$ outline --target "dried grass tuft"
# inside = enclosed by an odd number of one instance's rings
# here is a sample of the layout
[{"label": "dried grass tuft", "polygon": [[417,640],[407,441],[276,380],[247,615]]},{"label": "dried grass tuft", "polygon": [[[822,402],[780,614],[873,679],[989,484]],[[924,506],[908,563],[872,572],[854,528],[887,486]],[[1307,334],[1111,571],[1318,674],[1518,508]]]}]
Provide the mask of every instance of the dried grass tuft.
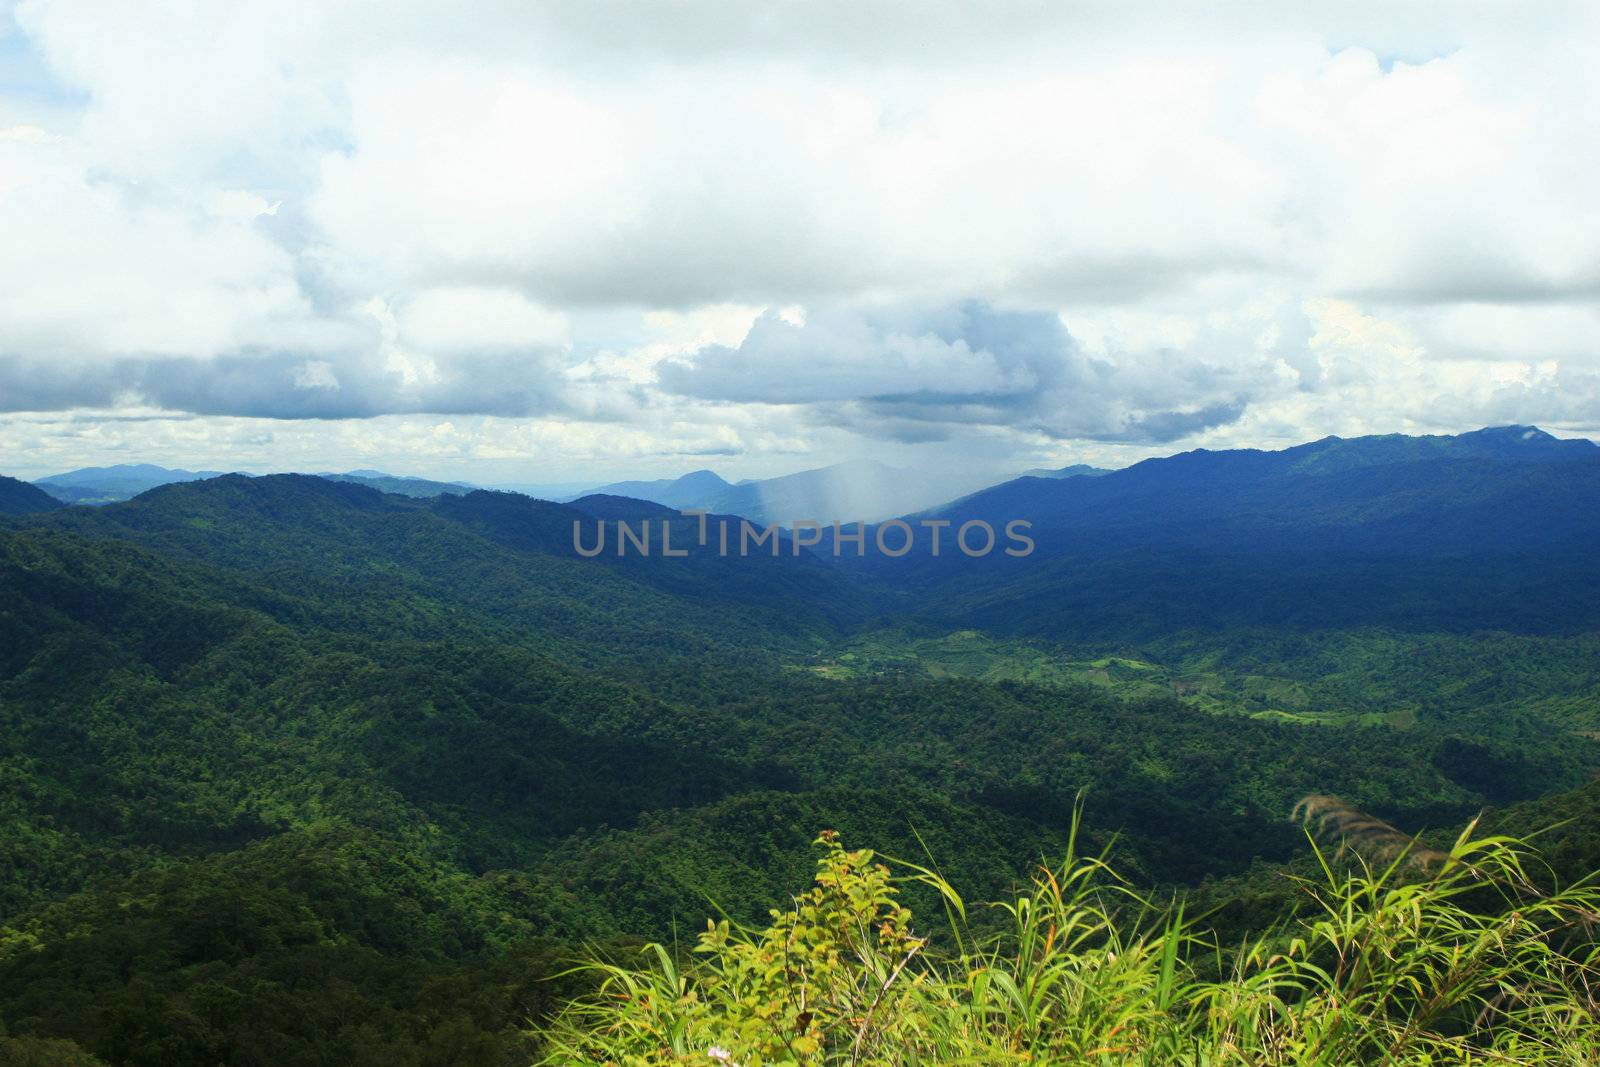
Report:
[{"label": "dried grass tuft", "polygon": [[1400,862],[1420,870],[1432,870],[1446,865],[1452,859],[1448,854],[1424,845],[1416,835],[1409,835],[1383,820],[1355,808],[1339,797],[1327,794],[1310,794],[1296,803],[1291,812],[1291,819],[1302,824],[1320,842],[1338,845],[1335,859],[1349,851],[1371,862],[1386,864]]}]

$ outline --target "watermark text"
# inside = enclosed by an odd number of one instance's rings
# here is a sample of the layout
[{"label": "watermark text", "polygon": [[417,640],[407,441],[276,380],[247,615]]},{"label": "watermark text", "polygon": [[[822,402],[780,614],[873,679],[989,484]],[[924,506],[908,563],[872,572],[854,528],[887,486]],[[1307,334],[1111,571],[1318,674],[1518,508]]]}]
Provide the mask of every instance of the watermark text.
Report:
[{"label": "watermark text", "polygon": [[1011,519],[998,531],[989,521],[974,518],[957,524],[951,519],[889,520],[878,523],[801,520],[761,525],[739,517],[711,516],[704,511],[686,510],[679,514],[692,522],[669,519],[572,521],[572,543],[575,554],[588,559],[603,555],[679,558],[689,555],[693,548],[709,550],[722,557],[747,557],[760,554],[800,556],[805,553],[863,557],[874,551],[887,558],[901,558],[915,553],[934,557],[956,553],[971,558],[983,558],[998,551],[1013,558],[1032,555],[1036,543],[1027,533],[1033,524],[1025,519]]}]

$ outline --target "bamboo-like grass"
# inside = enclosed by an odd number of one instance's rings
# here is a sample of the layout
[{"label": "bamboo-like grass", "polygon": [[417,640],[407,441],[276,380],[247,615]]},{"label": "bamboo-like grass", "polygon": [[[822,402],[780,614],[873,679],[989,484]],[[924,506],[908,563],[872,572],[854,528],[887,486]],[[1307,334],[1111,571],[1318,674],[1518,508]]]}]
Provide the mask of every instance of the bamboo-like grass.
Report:
[{"label": "bamboo-like grass", "polygon": [[[1078,855],[1076,818],[1066,859],[1039,870],[1026,890],[993,905],[1004,920],[1000,934],[975,935],[967,901],[932,868],[902,862],[896,875],[870,851],[846,851],[830,833],[821,836],[816,884],[759,930],[711,921],[688,965],[657,945],[636,968],[593,961],[582,966],[597,979],[596,993],[570,1005],[543,1034],[547,1064],[682,1065],[762,1067],[777,1065],[1279,1065],[1600,1064],[1595,924],[1600,912],[1600,890],[1591,882],[1539,891],[1525,869],[1533,854],[1518,840],[1463,832],[1449,850],[1427,850],[1414,839],[1331,798],[1314,797],[1295,807],[1318,862],[1319,876],[1296,880],[1310,907],[1238,946],[1218,946],[1185,913],[1183,902],[1154,900],[1118,878],[1104,856]],[[944,930],[936,944],[920,934],[897,892],[906,880],[932,886],[944,904]],[[1339,840],[1333,856],[1318,842]]]}]

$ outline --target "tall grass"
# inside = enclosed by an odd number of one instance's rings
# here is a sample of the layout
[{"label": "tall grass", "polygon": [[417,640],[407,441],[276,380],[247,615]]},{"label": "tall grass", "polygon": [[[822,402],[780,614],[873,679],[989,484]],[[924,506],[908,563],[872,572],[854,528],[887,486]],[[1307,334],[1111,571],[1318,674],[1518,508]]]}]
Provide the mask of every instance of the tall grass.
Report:
[{"label": "tall grass", "polygon": [[[966,900],[932,869],[903,863],[895,874],[870,851],[846,851],[832,834],[823,834],[815,885],[758,931],[711,921],[686,965],[660,945],[637,967],[591,962],[597,992],[569,1006],[544,1035],[550,1064],[680,1065],[1145,1064],[1153,1065],[1600,1064],[1595,923],[1600,917],[1600,890],[1590,883],[1539,892],[1525,867],[1532,854],[1517,840],[1462,833],[1452,847],[1415,860],[1417,845],[1396,845],[1400,832],[1321,797],[1297,814],[1310,819],[1319,875],[1296,880],[1309,907],[1240,945],[1217,945],[1177,902],[1156,902],[1121,881],[1102,856],[1081,856],[1074,845],[1060,865],[1040,869],[1027,890],[995,904],[1002,931],[976,935]],[[932,886],[946,910],[937,944],[920,935],[898,893],[906,880]],[[1341,863],[1317,844],[1317,834],[1340,836]]]}]

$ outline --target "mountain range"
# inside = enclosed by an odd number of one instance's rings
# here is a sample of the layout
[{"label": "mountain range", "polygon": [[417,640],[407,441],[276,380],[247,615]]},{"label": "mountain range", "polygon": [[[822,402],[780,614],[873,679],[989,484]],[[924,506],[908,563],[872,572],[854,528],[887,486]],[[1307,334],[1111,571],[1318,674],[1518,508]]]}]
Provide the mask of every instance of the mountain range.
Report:
[{"label": "mountain range", "polygon": [[[658,588],[691,589],[702,600],[709,580],[746,605],[782,601],[784,583],[807,574],[806,612],[837,618],[863,613],[867,602],[953,627],[975,624],[990,632],[1111,643],[1208,628],[1260,625],[1291,630],[1325,626],[1388,625],[1456,631],[1475,628],[1577,633],[1600,623],[1595,545],[1600,543],[1600,448],[1586,440],[1562,440],[1531,426],[1506,426],[1452,436],[1329,438],[1282,450],[1191,451],[1114,471],[1022,477],[904,517],[909,524],[947,523],[942,553],[923,536],[903,559],[879,554],[870,528],[863,558],[846,545],[836,560],[828,542],[800,555],[838,565],[839,581],[813,571],[730,566],[703,552],[676,570],[615,557],[615,541],[601,562]],[[407,496],[506,545],[535,546],[549,557],[571,556],[573,523],[644,520],[676,522],[676,545],[694,541],[693,523],[674,514],[691,509],[767,522],[774,515],[885,512],[908,481],[889,468],[863,463],[734,485],[705,470],[671,480],[614,484],[563,504],[368,471],[283,482],[283,476],[175,479],[129,515],[146,522],[178,500],[245,499],[246,481],[270,496],[278,485],[338,484]],[[975,521],[998,530],[1025,521],[1034,550],[1023,559],[999,553],[973,560],[952,543],[956,531]],[[9,480],[0,496],[0,510],[16,515],[48,510],[54,503],[33,487]],[[93,521],[78,509],[62,516],[64,526],[101,528],[126,514],[114,508]],[[161,476],[160,470],[113,468],[125,484]],[[169,496],[177,483],[206,487],[199,495]],[[228,563],[241,567],[269,548],[262,544]],[[68,480],[82,487],[105,475],[88,472]],[[799,551],[784,540],[784,557]]]},{"label": "mountain range", "polygon": [[[895,469],[870,461],[844,463],[783,476],[730,483],[710,470],[695,471],[678,478],[603,484],[580,483],[510,485],[502,488],[538,498],[566,502],[593,495],[625,497],[659,503],[678,510],[696,509],[739,516],[764,524],[804,519],[820,521],[886,518],[948,499],[950,482],[945,477]],[[33,483],[64,503],[97,505],[125,500],[160,485],[216,477],[219,471],[198,472],[140,464],[109,467],[92,467],[39,479]],[[447,482],[392,474],[375,470],[357,470],[343,473],[321,472],[317,476],[358,484],[401,495],[423,497],[466,492],[480,487],[460,480]],[[1048,475],[1056,478],[1089,471],[1093,468],[1070,467]]]},{"label": "mountain range", "polygon": [[122,464],[113,466],[84,468],[38,479],[34,484],[67,504],[99,504],[128,499],[157,486],[178,482],[201,480],[218,476],[221,472],[171,469],[151,464]]},{"label": "mountain range", "polygon": [[[1231,944],[1276,922],[1289,868],[1318,874],[1288,810],[1306,793],[1333,793],[1408,832],[1438,827],[1446,840],[1476,813],[1529,830],[1577,817],[1546,840],[1561,878],[1588,874],[1600,849],[1592,817],[1600,755],[1600,448],[1507,426],[1453,437],[1328,439],[1280,451],[1190,452],[1095,476],[1023,477],[903,517],[907,522],[1029,519],[1038,550],[1025,558],[917,551],[898,559],[795,549],[723,557],[673,505],[604,492],[561,502],[432,482],[439,492],[387,493],[383,474],[223,476],[170,482],[98,507],[65,506],[29,484],[0,479],[0,1026],[0,1060],[19,1036],[62,1062],[152,1065],[414,1063],[422,1067],[492,1067],[536,1061],[527,1027],[583,988],[570,963],[588,949],[619,959],[722,913],[757,925],[806,881],[818,831],[891,855],[928,858],[975,899],[1003,899],[1071,843],[1111,855],[1138,887],[1194,899],[1202,937]],[[667,524],[688,556],[574,552],[573,532]],[[792,490],[726,498],[746,510],[820,505],[827,479],[802,476]],[[903,897],[919,916],[938,915],[942,899],[911,879]],[[756,491],[709,476],[683,487],[714,495]]]},{"label": "mountain range", "polygon": [[[150,464],[126,464],[104,467],[87,467],[35,480],[32,484],[64,504],[100,505],[123,501],[160,486],[176,483],[205,480],[222,476],[220,471],[193,471]],[[425,479],[393,475],[374,470],[358,470],[344,473],[321,472],[317,476],[333,480],[360,484],[395,494],[422,497],[469,491],[476,487],[460,482],[441,482]]]},{"label": "mountain range", "polygon": [[596,488],[592,493],[643,499],[681,510],[692,509],[747,518],[753,522],[792,525],[795,521],[828,522],[884,519],[947,499],[951,484],[943,476],[895,468],[864,459],[777,477],[729,483],[710,470],[696,471],[676,479],[614,483]]},{"label": "mountain range", "polygon": [[[1600,523],[1595,494],[1600,471],[1600,447],[1587,440],[1562,440],[1531,427],[1509,426],[1444,437],[1373,436],[1346,440],[1333,437],[1279,451],[1194,451],[1147,461],[1097,477],[1015,479],[912,517],[959,523],[980,519],[997,526],[1019,517],[1043,532],[1038,557],[1180,544],[1195,549],[1259,551],[1330,550],[1479,554],[1584,547],[1592,543]],[[960,565],[960,554],[945,554],[949,564]]]},{"label": "mountain range", "polygon": [[980,519],[998,530],[1013,519],[1027,520],[1036,548],[1028,557],[971,559],[950,547],[935,558],[926,539],[904,560],[870,554],[853,565],[906,586],[942,616],[1005,631],[1107,638],[1247,623],[1280,627],[1388,624],[1456,630],[1475,627],[1579,631],[1600,624],[1600,613],[1586,598],[1600,580],[1600,448],[1585,440],[1561,440],[1531,427],[1510,426],[1445,437],[1329,438],[1279,451],[1192,451],[1091,478],[1017,479],[908,518],[949,522],[951,532]]}]

